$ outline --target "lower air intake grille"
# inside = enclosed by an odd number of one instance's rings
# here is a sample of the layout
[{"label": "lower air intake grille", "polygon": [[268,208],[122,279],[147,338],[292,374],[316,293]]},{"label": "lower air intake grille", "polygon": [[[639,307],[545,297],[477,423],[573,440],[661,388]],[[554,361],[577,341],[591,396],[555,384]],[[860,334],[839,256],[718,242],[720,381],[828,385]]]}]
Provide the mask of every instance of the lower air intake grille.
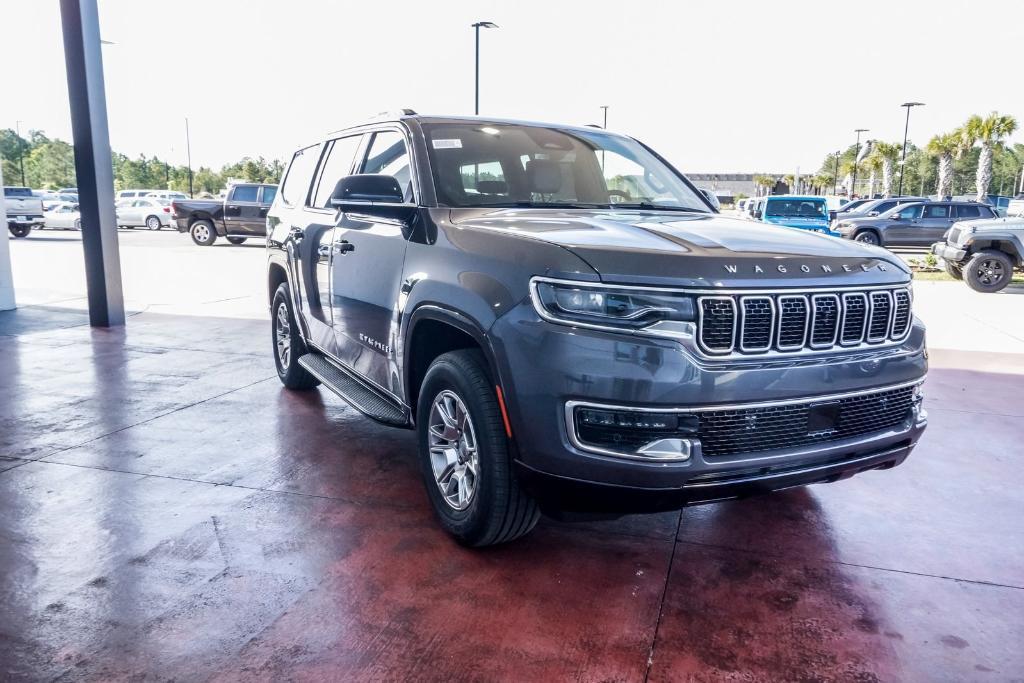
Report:
[{"label": "lower air intake grille", "polygon": [[817,403],[811,402],[775,406],[702,411],[698,414],[700,419],[697,437],[701,440],[703,456],[710,457],[754,453],[779,449],[792,448],[859,436],[896,427],[907,418],[913,403],[914,386],[904,387]]}]

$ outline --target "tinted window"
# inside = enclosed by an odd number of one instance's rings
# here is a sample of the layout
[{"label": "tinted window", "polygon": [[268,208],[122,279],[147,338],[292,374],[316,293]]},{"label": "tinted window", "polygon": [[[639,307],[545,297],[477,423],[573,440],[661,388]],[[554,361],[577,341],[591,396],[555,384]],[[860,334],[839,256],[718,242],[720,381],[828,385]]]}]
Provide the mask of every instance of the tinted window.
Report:
[{"label": "tinted window", "polygon": [[32,195],[31,189],[18,187],[4,187],[4,196],[9,197],[31,197]]},{"label": "tinted window", "polygon": [[926,205],[924,217],[927,218],[947,218],[949,215],[949,206],[945,205]]},{"label": "tinted window", "polygon": [[982,216],[982,212],[978,206],[973,206],[962,205],[955,207],[957,216],[958,218],[977,218]]},{"label": "tinted window", "polygon": [[242,202],[256,202],[257,200],[259,188],[258,186],[236,186],[233,190],[231,196],[231,201]]},{"label": "tinted window", "polygon": [[921,214],[922,205],[911,205],[899,211],[896,215],[905,220],[919,218]]},{"label": "tinted window", "polygon": [[409,158],[405,144],[404,137],[396,131],[383,131],[375,134],[362,169],[362,173],[390,175],[394,177],[403,189],[405,202],[412,201],[412,185]]},{"label": "tinted window", "polygon": [[460,174],[464,191],[470,194],[495,195],[508,196],[508,184],[505,178],[505,173],[500,161],[493,160],[465,164],[460,167]]},{"label": "tinted window", "polygon": [[261,203],[268,204],[272,203],[277,193],[277,186],[266,186],[262,188],[262,192]]},{"label": "tinted window", "polygon": [[885,212],[897,206],[898,202],[894,201],[886,201],[888,202],[883,202],[876,206],[873,210],[879,213]]},{"label": "tinted window", "polygon": [[801,200],[768,200],[766,206],[765,215],[771,217],[798,217],[819,218],[826,215],[826,206],[823,201]]},{"label": "tinted window", "polygon": [[318,158],[320,145],[318,144],[298,151],[294,155],[286,176],[280,190],[283,201],[288,204],[300,204],[305,201],[306,195]]},{"label": "tinted window", "polygon": [[332,141],[323,164],[315,193],[311,205],[320,208],[330,208],[330,198],[338,181],[350,174],[353,160],[360,143],[362,135],[355,135]]}]

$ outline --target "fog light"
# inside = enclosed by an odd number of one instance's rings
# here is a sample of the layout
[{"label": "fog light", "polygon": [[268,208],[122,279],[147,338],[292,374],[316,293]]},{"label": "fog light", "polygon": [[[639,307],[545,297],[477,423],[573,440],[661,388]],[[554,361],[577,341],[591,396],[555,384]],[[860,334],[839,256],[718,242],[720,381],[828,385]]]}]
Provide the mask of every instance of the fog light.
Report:
[{"label": "fog light", "polygon": [[635,430],[647,430],[663,432],[677,432],[691,434],[697,431],[699,424],[699,418],[695,415],[683,414],[603,410],[586,408],[577,410],[577,419],[582,426],[602,427]]}]

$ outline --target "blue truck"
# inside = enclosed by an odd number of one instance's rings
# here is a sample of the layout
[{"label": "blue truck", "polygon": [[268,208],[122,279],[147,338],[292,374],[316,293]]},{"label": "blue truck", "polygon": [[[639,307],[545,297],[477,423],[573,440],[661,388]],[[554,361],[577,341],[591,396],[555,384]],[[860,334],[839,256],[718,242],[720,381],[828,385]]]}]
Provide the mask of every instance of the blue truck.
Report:
[{"label": "blue truck", "polygon": [[755,220],[776,225],[818,232],[834,236],[838,235],[829,229],[829,212],[825,196],[772,195],[760,198],[752,214]]}]

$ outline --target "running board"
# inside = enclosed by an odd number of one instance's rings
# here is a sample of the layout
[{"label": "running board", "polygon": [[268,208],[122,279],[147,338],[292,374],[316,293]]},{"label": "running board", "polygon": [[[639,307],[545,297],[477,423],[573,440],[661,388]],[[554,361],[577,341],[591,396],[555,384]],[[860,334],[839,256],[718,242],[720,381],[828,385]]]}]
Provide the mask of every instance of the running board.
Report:
[{"label": "running board", "polygon": [[319,353],[310,352],[298,358],[299,364],[320,381],[326,387],[352,405],[355,409],[374,420],[390,426],[411,428],[411,417],[407,409],[369,386]]}]

